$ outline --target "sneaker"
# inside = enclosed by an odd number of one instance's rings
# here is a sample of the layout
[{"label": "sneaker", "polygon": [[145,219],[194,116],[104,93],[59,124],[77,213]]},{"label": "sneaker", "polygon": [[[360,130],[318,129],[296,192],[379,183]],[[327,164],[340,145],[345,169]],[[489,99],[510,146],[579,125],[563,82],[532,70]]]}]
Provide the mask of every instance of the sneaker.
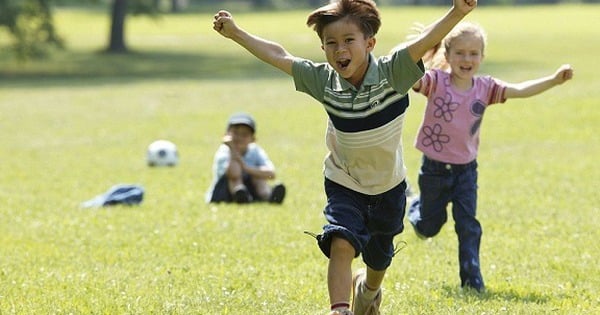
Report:
[{"label": "sneaker", "polygon": [[366,298],[362,296],[362,292],[363,288],[361,288],[366,278],[366,269],[359,269],[353,278],[353,290],[352,294],[353,298],[352,307],[352,311],[354,315],[380,315],[379,309],[382,299],[382,293],[380,288],[377,294],[373,300],[366,300]]},{"label": "sneaker", "polygon": [[234,192],[233,197],[234,202],[242,204],[243,203],[248,203],[252,201],[252,198],[250,194],[246,188],[240,188]]},{"label": "sneaker", "polygon": [[412,207],[414,206],[410,206],[408,212],[407,216],[409,221],[412,224],[410,225],[416,226],[418,221],[420,220],[420,212],[418,208],[418,206]]},{"label": "sneaker", "polygon": [[474,290],[478,293],[484,293],[485,291],[485,286],[481,278],[472,278],[474,279],[469,279],[465,281],[462,285],[462,289],[470,290]]},{"label": "sneaker", "polygon": [[286,189],[284,185],[282,184],[278,184],[274,186],[272,190],[271,195],[269,198],[269,202],[271,203],[275,203],[280,204],[282,203],[285,197],[286,193]]},{"label": "sneaker", "polygon": [[417,205],[413,206],[411,203],[409,206],[408,215],[407,213],[408,220],[413,228],[414,231],[418,238],[423,239],[423,240],[428,238],[427,237],[419,232],[418,227],[417,229],[417,224],[420,219],[420,215],[419,206]]},{"label": "sneaker", "polygon": [[460,271],[461,285],[462,289],[469,289],[477,291],[478,293],[482,293],[485,291],[485,287],[483,279],[481,273],[479,260],[476,258],[471,258],[470,260],[466,260],[461,263]]},{"label": "sneaker", "polygon": [[334,310],[329,313],[329,315],[355,315],[348,309],[345,309],[341,310]]}]

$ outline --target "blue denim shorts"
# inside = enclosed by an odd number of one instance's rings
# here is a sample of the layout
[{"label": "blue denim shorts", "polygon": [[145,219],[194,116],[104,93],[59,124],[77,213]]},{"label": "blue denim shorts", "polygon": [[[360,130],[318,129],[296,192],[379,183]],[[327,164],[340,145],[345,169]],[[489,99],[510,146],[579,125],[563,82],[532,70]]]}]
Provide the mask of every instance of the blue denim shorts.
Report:
[{"label": "blue denim shorts", "polygon": [[323,233],[317,238],[320,249],[329,258],[332,236],[343,238],[350,242],[356,250],[355,258],[362,254],[365,264],[375,270],[385,270],[391,263],[394,252],[393,238],[404,230],[403,219],[405,213],[406,201],[405,191],[407,186],[404,181],[389,191],[378,195],[368,195],[357,192],[340,185],[325,178],[325,190],[327,197],[327,204],[323,212],[328,222],[323,228]]},{"label": "blue denim shorts", "polygon": [[[221,176],[213,189],[212,195],[210,201],[215,203],[224,202],[226,203],[233,202],[233,197],[229,190],[227,175]],[[251,177],[247,174],[243,174],[243,183],[246,187],[251,195],[255,200],[259,199],[252,183]]]}]

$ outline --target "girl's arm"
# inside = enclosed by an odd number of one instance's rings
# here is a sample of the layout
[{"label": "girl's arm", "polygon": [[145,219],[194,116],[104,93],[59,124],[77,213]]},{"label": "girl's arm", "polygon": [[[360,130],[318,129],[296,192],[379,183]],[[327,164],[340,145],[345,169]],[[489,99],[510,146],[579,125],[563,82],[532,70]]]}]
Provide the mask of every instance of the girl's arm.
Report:
[{"label": "girl's arm", "polygon": [[292,74],[292,65],[294,56],[288,53],[280,44],[266,40],[248,33],[236,25],[231,14],[229,12],[221,10],[214,16],[213,29],[223,36],[231,39],[247,50],[261,60],[281,70],[290,75]]},{"label": "girl's arm", "polygon": [[553,87],[561,84],[573,78],[573,70],[570,65],[563,65],[552,75],[532,80],[525,81],[520,83],[508,83],[505,92],[505,98],[523,98],[533,96],[541,93]]},{"label": "girl's arm", "polygon": [[408,44],[408,51],[413,61],[416,62],[422,58],[426,52],[436,45],[440,43],[443,39],[452,29],[461,20],[477,6],[477,0],[454,0],[454,5],[442,18],[423,29],[423,33],[414,40]]}]

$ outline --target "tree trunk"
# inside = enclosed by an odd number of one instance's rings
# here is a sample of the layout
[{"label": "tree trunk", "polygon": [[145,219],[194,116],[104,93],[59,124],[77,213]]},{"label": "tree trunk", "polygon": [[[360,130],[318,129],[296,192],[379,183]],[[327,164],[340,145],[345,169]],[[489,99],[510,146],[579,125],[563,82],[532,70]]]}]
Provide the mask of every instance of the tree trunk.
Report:
[{"label": "tree trunk", "polygon": [[111,53],[120,53],[127,52],[127,48],[125,44],[124,33],[125,21],[128,5],[128,0],[113,0],[111,19],[110,40],[109,46],[107,51]]}]

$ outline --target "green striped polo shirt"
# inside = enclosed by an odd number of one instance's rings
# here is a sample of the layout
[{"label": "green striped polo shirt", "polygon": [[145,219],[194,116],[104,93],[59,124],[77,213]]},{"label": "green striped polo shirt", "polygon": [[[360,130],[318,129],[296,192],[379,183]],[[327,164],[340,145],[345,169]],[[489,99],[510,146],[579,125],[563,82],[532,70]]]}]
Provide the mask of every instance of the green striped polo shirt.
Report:
[{"label": "green striped polo shirt", "polygon": [[395,187],[405,179],[406,169],[404,165],[402,147],[402,128],[406,109],[409,105],[408,90],[422,77],[424,70],[422,62],[414,63],[405,48],[376,59],[372,54],[369,58],[369,66],[361,87],[357,89],[343,78],[327,63],[315,63],[309,60],[298,58],[294,60],[292,73],[297,91],[307,93],[322,104],[328,115],[328,123],[326,133],[326,144],[329,151],[324,162],[324,174],[326,178],[355,191],[370,195],[381,194]]}]

